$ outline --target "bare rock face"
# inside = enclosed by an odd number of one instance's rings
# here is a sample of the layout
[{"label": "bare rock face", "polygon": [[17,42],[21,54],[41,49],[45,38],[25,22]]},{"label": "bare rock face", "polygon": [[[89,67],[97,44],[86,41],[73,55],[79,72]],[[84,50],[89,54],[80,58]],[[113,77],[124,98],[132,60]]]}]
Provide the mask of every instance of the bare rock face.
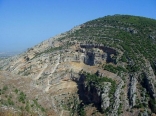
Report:
[{"label": "bare rock face", "polygon": [[107,83],[109,82],[105,83],[105,85],[102,92],[101,97],[101,107],[103,110],[107,110],[105,109],[108,108],[110,105],[110,101],[109,94],[111,83]]},{"label": "bare rock face", "polygon": [[156,84],[156,77],[152,68],[150,64],[150,63],[147,62],[145,76],[146,83],[147,85],[147,89],[150,93],[151,96],[156,99],[156,89],[154,85],[155,82]]},{"label": "bare rock face", "polygon": [[132,107],[135,106],[136,102],[136,90],[137,92],[136,88],[137,80],[135,76],[136,75],[130,75],[130,80],[129,93],[129,100],[130,104]]},{"label": "bare rock face", "polygon": [[117,116],[118,111],[121,101],[120,97],[121,95],[120,96],[122,89],[123,84],[124,86],[124,82],[121,80],[117,86],[116,90],[114,94],[115,98],[114,96],[114,101],[113,108],[111,114],[113,116]]},{"label": "bare rock face", "polygon": [[106,62],[110,62],[115,63],[116,61],[110,56],[113,55],[113,56],[116,55],[116,50],[112,49],[113,48],[106,47],[102,45],[90,44],[80,44],[81,50],[81,52],[82,50],[85,56],[84,57],[84,63],[88,65],[97,65],[101,64],[105,61]]}]

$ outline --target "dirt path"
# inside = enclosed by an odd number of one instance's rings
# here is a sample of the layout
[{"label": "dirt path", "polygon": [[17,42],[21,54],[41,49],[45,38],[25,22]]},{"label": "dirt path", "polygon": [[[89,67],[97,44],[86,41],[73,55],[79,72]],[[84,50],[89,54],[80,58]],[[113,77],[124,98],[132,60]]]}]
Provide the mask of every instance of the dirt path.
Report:
[{"label": "dirt path", "polygon": [[60,63],[59,64],[60,60],[60,53],[57,58],[58,58],[55,66],[51,72],[51,76],[53,74]]},{"label": "dirt path", "polygon": [[41,75],[47,67],[49,65],[45,64],[42,70],[35,79],[36,80],[38,80],[39,79]]},{"label": "dirt path", "polygon": [[[55,65],[51,72],[52,73],[48,76],[51,77],[56,70],[56,69],[60,63],[59,64],[60,60],[60,53],[57,58],[56,64]],[[48,92],[51,85],[49,83],[49,78],[47,78],[48,80],[48,84],[45,90],[47,92]]]},{"label": "dirt path", "polygon": [[60,116],[62,116],[63,115],[63,111],[62,109]]}]

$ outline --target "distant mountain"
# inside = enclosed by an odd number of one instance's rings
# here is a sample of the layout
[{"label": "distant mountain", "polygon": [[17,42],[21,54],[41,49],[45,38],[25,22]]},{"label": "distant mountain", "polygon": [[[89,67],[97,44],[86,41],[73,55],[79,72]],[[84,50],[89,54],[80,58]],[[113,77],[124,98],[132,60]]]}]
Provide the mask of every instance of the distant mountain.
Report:
[{"label": "distant mountain", "polygon": [[0,52],[0,58],[6,58],[20,54],[22,52]]},{"label": "distant mountain", "polygon": [[[119,115],[126,116],[141,116],[156,115],[156,35],[156,20],[144,17],[125,15],[115,15],[111,16],[107,16],[90,21],[75,27],[73,29],[42,42],[23,53],[0,61],[1,88],[8,88],[5,93],[1,96],[1,107],[6,106],[9,108],[14,107],[14,110],[24,111],[26,115],[34,113],[34,114],[60,116],[67,116],[71,115],[76,116],[92,116],[90,115],[99,116],[106,115],[115,116]],[[16,91],[16,90],[24,92],[23,93],[17,92],[12,99],[11,104],[6,96],[9,91]],[[22,93],[21,101],[18,99]]]}]

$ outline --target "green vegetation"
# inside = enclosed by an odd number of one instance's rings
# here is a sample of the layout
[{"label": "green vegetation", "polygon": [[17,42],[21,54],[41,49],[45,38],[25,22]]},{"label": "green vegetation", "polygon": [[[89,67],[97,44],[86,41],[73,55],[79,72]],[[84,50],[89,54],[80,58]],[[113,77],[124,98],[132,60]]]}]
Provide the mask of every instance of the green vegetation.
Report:
[{"label": "green vegetation", "polygon": [[156,100],[151,98],[150,101],[150,105],[151,109],[155,114],[156,112]]},{"label": "green vegetation", "polygon": [[59,50],[63,49],[62,48],[61,46],[59,47],[52,47],[42,52],[36,54],[35,57],[31,58],[33,59],[40,56],[40,55],[52,52]]},{"label": "green vegetation", "polygon": [[116,73],[116,74],[120,72],[126,72],[128,71],[124,68],[120,66],[115,67],[115,66],[108,64],[103,66],[104,70],[106,70],[110,72]]},{"label": "green vegetation", "polygon": [[26,95],[22,92],[21,91],[18,97],[18,101],[24,103],[25,103],[26,97]]},{"label": "green vegetation", "polygon": [[80,115],[81,116],[85,116],[85,114],[84,107],[82,107],[82,103],[80,102],[78,96],[76,96],[72,94],[68,99],[64,100],[61,101],[61,106],[62,106],[64,110],[66,110],[70,111],[70,115],[73,116],[76,114]]},{"label": "green vegetation", "polygon": [[135,65],[131,66],[132,65],[127,65],[127,67],[126,67],[129,72],[136,72],[140,70],[139,66]]},{"label": "green vegetation", "polygon": [[34,103],[37,108],[38,108],[43,112],[45,112],[45,109],[40,105],[39,104],[37,99],[36,99],[32,101],[34,102]]},{"label": "green vegetation", "polygon": [[88,88],[91,84],[93,87],[93,85],[98,88],[101,89],[103,89],[104,85],[105,87],[104,82],[108,82],[112,84],[111,85],[109,92],[110,103],[110,107],[109,107],[103,112],[107,112],[110,111],[114,102],[114,94],[116,89],[116,85],[117,86],[115,81],[110,78],[106,77],[99,77],[95,74],[92,74],[84,72],[83,74],[85,75],[86,79],[85,81]]},{"label": "green vegetation", "polygon": [[18,93],[18,89],[16,89],[13,91],[17,94]]},{"label": "green vegetation", "polygon": [[88,86],[90,82],[92,82],[96,85],[94,86],[102,86],[103,84],[103,82],[110,82],[113,90],[114,91],[116,86],[116,82],[111,79],[112,78],[102,77],[98,77],[96,74],[84,73],[86,77],[86,81]]},{"label": "green vegetation", "polygon": [[4,86],[3,88],[3,92],[4,91],[8,90],[8,86]]},{"label": "green vegetation", "polygon": [[[0,98],[1,96],[0,103],[0,108],[3,104],[3,106],[9,106],[7,107],[13,106],[15,109],[20,110],[23,112],[28,112],[26,113],[30,114],[35,110],[37,109],[37,111],[42,112],[44,114],[46,110],[38,103],[37,99],[33,100],[29,99],[24,92],[20,91],[20,90],[9,85],[5,85],[4,87],[3,85],[3,89],[0,89]],[[10,91],[14,91],[15,92],[10,92]]]},{"label": "green vegetation", "polygon": [[53,47],[55,48],[52,47],[42,52],[43,53],[49,53],[54,51],[61,50],[63,48],[61,47]]},{"label": "green vegetation", "polygon": [[123,113],[122,105],[123,106],[120,102],[120,104],[118,110],[118,114],[119,116],[122,112]]},{"label": "green vegetation", "polygon": [[[85,41],[88,43],[102,43],[103,45],[115,48],[123,52],[124,53],[119,60],[128,64],[132,61],[134,65],[135,63],[135,67],[128,68],[128,71],[132,72],[130,71],[136,72],[143,68],[145,64],[145,59],[149,60],[152,65],[155,59],[156,55],[156,27],[156,20],[142,17],[126,15],[114,15],[112,16],[107,16],[100,18],[84,23],[81,27],[81,29],[76,31],[76,32],[70,34],[65,38],[71,38],[71,40],[78,40],[82,42]],[[116,70],[113,70],[114,73],[116,73]],[[156,69],[155,72],[156,74]]]},{"label": "green vegetation", "polygon": [[78,108],[78,114],[81,116],[86,116],[86,113],[84,109],[84,106],[81,106],[79,103],[77,110]]}]

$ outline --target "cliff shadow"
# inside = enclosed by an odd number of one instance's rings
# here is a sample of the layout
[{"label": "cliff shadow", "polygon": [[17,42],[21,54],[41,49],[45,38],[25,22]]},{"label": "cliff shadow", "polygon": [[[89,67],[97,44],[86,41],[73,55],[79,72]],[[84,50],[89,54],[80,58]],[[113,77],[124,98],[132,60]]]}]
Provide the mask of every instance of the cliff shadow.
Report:
[{"label": "cliff shadow", "polygon": [[99,112],[102,112],[101,105],[101,96],[99,95],[98,94],[97,88],[95,87],[93,83],[88,83],[90,84],[86,86],[85,84],[85,80],[86,78],[84,74],[80,74],[80,78],[77,80],[74,81],[76,82],[78,86],[77,85],[78,90],[77,94],[78,94],[80,100],[82,101],[81,106],[84,107],[82,106],[91,104],[95,107],[96,107]]}]

